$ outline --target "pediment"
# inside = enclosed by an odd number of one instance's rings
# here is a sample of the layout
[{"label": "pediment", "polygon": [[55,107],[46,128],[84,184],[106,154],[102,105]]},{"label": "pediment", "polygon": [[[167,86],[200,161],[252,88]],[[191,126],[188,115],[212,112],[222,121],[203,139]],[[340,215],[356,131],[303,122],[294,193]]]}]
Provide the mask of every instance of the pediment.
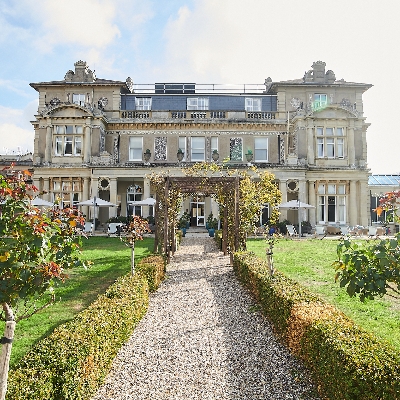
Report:
[{"label": "pediment", "polygon": [[315,110],[311,113],[312,116],[320,118],[332,119],[341,118],[358,117],[358,113],[356,110],[346,107],[338,105],[331,105],[324,108]]},{"label": "pediment", "polygon": [[80,106],[75,104],[61,104],[54,106],[50,106],[43,110],[41,114],[44,116],[46,115],[50,115],[54,117],[63,117],[76,118],[82,117],[93,116],[93,112],[89,108]]}]

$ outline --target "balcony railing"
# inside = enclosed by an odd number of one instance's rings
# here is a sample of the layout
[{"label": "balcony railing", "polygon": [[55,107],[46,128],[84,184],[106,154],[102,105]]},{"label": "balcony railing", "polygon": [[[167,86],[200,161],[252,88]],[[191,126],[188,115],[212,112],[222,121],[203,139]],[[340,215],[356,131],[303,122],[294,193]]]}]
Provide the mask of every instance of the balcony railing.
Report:
[{"label": "balcony railing", "polygon": [[259,112],[231,111],[233,112],[225,111],[154,111],[120,111],[120,119],[177,119],[194,120],[205,119],[203,120],[212,119],[227,119],[231,118],[236,119],[240,118],[252,120],[275,120],[277,116],[277,112],[273,111],[263,112]]}]

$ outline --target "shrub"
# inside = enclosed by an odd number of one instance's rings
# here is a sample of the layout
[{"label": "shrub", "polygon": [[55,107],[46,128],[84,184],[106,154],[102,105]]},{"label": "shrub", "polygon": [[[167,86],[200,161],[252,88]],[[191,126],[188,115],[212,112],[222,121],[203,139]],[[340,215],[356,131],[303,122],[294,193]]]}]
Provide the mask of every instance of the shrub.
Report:
[{"label": "shrub", "polygon": [[266,262],[251,253],[235,253],[234,258],[234,269],[239,278],[249,289],[260,303],[263,313],[271,320],[277,333],[295,355],[302,359],[311,372],[321,392],[331,400],[374,399],[386,399],[391,400],[400,399],[400,354],[385,342],[379,340],[371,334],[360,328],[349,318],[331,305],[325,302],[302,286],[278,272],[271,276]]},{"label": "shrub", "polygon": [[53,333],[36,344],[10,373],[8,384],[7,400],[78,399],[89,398],[95,393],[109,371],[112,362],[122,344],[126,342],[137,324],[147,310],[148,302],[148,284],[142,276],[133,276],[129,274],[118,279],[110,288],[85,310],[79,314],[72,320],[56,328]]},{"label": "shrub", "polygon": [[137,264],[135,268],[136,272],[142,276],[147,280],[149,287],[149,291],[152,292],[156,291],[161,283],[165,276],[166,266],[166,260],[163,256],[159,255],[152,255],[144,258]]}]

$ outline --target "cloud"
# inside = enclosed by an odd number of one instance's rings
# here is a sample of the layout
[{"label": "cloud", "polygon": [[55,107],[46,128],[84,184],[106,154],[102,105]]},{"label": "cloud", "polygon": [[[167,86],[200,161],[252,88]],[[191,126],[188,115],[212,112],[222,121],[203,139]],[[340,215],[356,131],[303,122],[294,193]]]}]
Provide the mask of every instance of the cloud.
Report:
[{"label": "cloud", "polygon": [[112,1],[102,0],[72,0],[64,1],[42,0],[41,12],[43,25],[40,36],[36,42],[36,45],[43,50],[52,50],[54,46],[58,46],[64,44],[88,47],[103,48],[107,46],[120,36],[120,32],[114,20],[115,14],[115,6]]},{"label": "cloud", "polygon": [[26,151],[33,152],[34,136],[34,130],[29,121],[33,119],[33,115],[37,113],[38,101],[33,101],[26,106],[23,110],[0,106],[0,141],[1,145],[0,149],[0,153],[4,153],[6,148],[10,151],[17,151],[19,148],[24,154]]}]

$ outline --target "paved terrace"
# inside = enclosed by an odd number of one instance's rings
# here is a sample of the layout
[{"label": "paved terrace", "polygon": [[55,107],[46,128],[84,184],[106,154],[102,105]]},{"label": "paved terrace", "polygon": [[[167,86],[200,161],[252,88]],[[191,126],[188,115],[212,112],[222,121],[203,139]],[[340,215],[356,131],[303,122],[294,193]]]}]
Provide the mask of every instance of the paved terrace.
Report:
[{"label": "paved terrace", "polygon": [[92,400],[187,399],[266,399],[270,400],[299,399],[318,400],[315,389],[309,381],[307,372],[274,337],[270,324],[257,310],[257,305],[237,281],[228,258],[216,249],[213,239],[204,237],[184,237],[180,248],[167,267],[167,277],[155,294],[151,295],[148,311],[114,361],[112,369],[104,384]]}]

